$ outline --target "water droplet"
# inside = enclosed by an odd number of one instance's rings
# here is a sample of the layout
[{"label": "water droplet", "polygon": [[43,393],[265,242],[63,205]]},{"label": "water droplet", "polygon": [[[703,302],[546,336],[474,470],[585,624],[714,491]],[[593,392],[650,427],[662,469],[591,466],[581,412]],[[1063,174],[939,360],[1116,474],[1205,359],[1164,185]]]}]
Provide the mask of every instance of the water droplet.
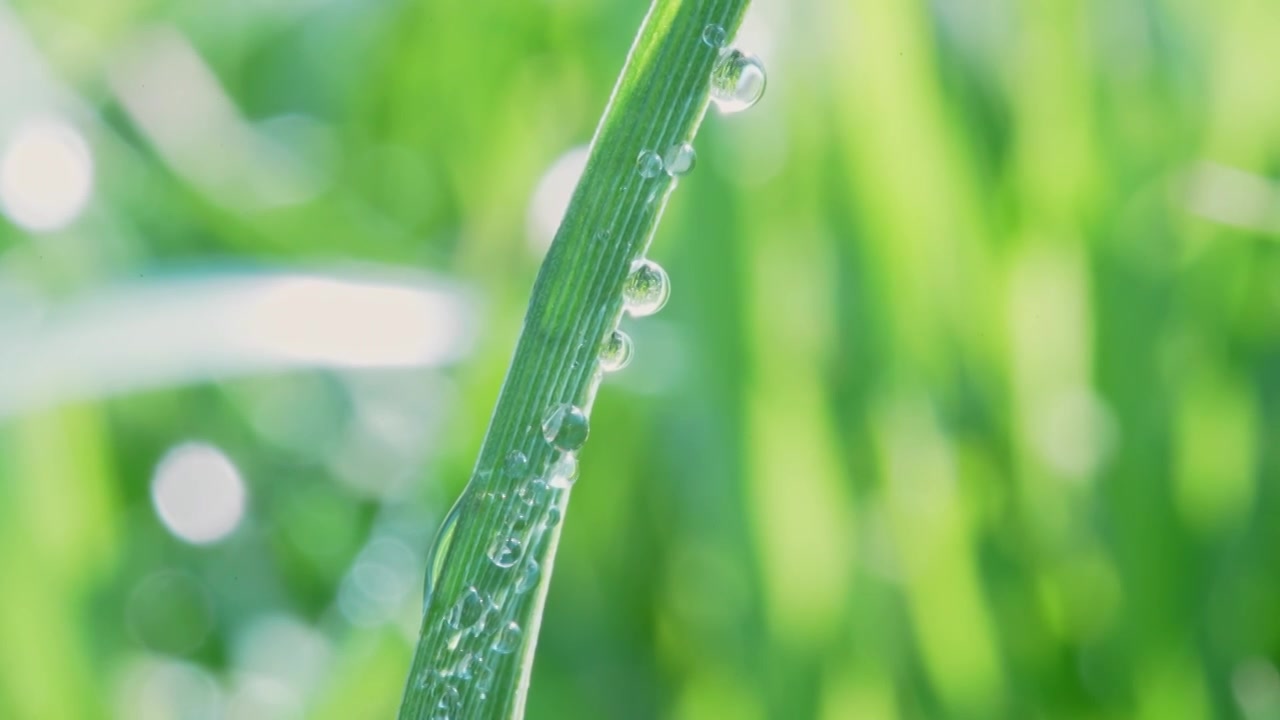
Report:
[{"label": "water droplet", "polygon": [[432,720],[451,720],[459,710],[461,697],[458,689],[451,684],[446,683],[441,685],[438,691],[439,694],[431,716]]},{"label": "water droplet", "polygon": [[528,527],[533,515],[533,507],[530,503],[522,502],[518,502],[513,505],[507,517],[506,526],[512,534],[522,534]]},{"label": "water droplet", "polygon": [[554,527],[559,524],[562,518],[562,512],[558,506],[552,506],[548,511],[543,526],[549,529]]},{"label": "water droplet", "polygon": [[487,604],[476,588],[472,586],[465,590],[452,609],[448,617],[448,627],[457,630],[466,630],[477,624],[483,617],[487,609]]},{"label": "water droplet", "polygon": [[477,690],[481,693],[482,697],[492,689],[495,677],[495,672],[492,666],[485,664],[481,664],[477,669],[475,673],[475,685]]},{"label": "water droplet", "polygon": [[543,434],[548,443],[561,450],[571,452],[580,449],[586,442],[589,432],[589,423],[587,417],[580,408],[566,403],[554,406],[547,411],[542,422]]},{"label": "water droplet", "polygon": [[623,284],[624,306],[628,313],[634,317],[642,317],[654,314],[664,307],[670,297],[670,283],[666,272],[657,264],[646,259],[640,259],[633,263],[630,273]]},{"label": "water droplet", "polygon": [[711,98],[723,113],[735,113],[749,108],[756,104],[765,92],[767,81],[763,65],[759,59],[752,55],[745,54],[735,49],[727,49],[722,51],[713,69],[711,76]]},{"label": "water droplet", "polygon": [[557,459],[548,470],[549,485],[554,488],[563,489],[571,487],[576,481],[579,471],[577,457],[572,453],[566,452]]},{"label": "water droplet", "polygon": [[503,469],[504,474],[510,478],[517,478],[523,476],[528,468],[529,462],[527,456],[520,450],[513,449],[507,455],[504,460]]},{"label": "water droplet", "polygon": [[500,529],[495,535],[488,549],[488,557],[497,566],[504,569],[512,567],[519,559],[522,547],[519,539]]},{"label": "water droplet", "polygon": [[524,502],[529,505],[536,505],[545,500],[549,491],[547,483],[543,480],[539,478],[533,478],[519,490],[519,495]]},{"label": "water droplet", "polygon": [[540,567],[536,561],[531,558],[526,561],[521,570],[521,572],[515,583],[515,593],[522,594],[527,592],[537,585],[540,575]]},{"label": "water droplet", "polygon": [[664,171],[663,161],[661,157],[655,152],[651,150],[643,150],[639,155],[637,159],[637,167],[641,176],[646,179],[658,177]]},{"label": "water droplet", "polygon": [[464,653],[454,664],[448,671],[450,676],[462,680],[466,680],[471,678],[473,661],[475,661],[475,656],[471,653]]},{"label": "water droplet", "polygon": [[447,515],[428,552],[427,571],[424,581],[423,594],[423,613],[425,614],[429,606],[433,591],[441,573],[448,549],[452,542],[459,517],[466,498],[465,496],[457,501]]},{"label": "water droplet", "polygon": [[664,166],[667,173],[674,177],[686,175],[693,170],[696,164],[696,153],[692,145],[688,143],[678,143],[668,149],[664,159]]},{"label": "water droplet", "polygon": [[619,330],[615,330],[607,336],[602,344],[600,354],[600,368],[606,372],[615,372],[623,369],[630,363],[633,353],[633,343],[631,339],[626,333]]},{"label": "water droplet", "polygon": [[494,652],[502,654],[509,654],[516,651],[519,647],[522,635],[522,631],[519,625],[515,622],[510,622],[499,631],[493,642],[492,647]]},{"label": "water droplet", "polygon": [[717,49],[723,48],[727,41],[727,33],[724,27],[713,23],[707,25],[704,29],[702,35],[702,39],[704,43],[712,48]]},{"label": "water droplet", "polygon": [[602,229],[593,234],[594,242],[601,243],[607,242],[611,236],[611,231],[607,229]]}]

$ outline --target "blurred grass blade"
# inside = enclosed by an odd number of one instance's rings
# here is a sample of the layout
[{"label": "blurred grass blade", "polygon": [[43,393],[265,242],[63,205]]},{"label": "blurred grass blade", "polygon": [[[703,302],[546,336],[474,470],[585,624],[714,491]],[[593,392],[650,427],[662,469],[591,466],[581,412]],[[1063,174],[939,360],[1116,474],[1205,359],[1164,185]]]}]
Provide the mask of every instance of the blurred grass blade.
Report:
[{"label": "blurred grass blade", "polygon": [[576,461],[575,453],[586,435],[585,420],[600,379],[600,344],[615,328],[623,310],[622,289],[633,263],[644,254],[675,181],[657,158],[692,140],[709,104],[710,78],[725,38],[733,35],[748,4],[746,0],[656,0],[644,21],[594,140],[586,169],[536,281],[522,334],[473,475],[432,552],[420,639],[407,684],[400,718],[489,718],[522,716],[547,586]]},{"label": "blurred grass blade", "polygon": [[435,366],[453,361],[467,353],[475,326],[469,301],[456,285],[399,271],[320,274],[264,272],[196,274],[150,280],[97,290],[61,307],[45,308],[37,303],[20,312],[16,303],[6,303],[7,312],[0,312],[0,418],[67,401],[99,398],[126,392],[295,367],[392,367]]}]

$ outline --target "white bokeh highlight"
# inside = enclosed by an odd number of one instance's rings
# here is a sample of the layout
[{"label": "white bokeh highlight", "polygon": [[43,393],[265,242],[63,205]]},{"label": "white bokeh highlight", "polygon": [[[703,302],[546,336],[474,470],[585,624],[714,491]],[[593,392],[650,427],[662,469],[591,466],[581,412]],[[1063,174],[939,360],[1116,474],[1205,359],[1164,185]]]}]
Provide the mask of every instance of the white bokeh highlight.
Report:
[{"label": "white bokeh highlight", "polygon": [[152,480],[151,493],[154,506],[164,525],[177,537],[194,544],[210,544],[223,539],[236,529],[245,514],[247,496],[244,482],[237,468],[220,449],[204,443],[193,442],[180,445],[169,451],[158,464]]},{"label": "white bokeh highlight", "polygon": [[589,147],[581,146],[572,149],[562,155],[551,165],[538,182],[530,202],[527,218],[527,230],[530,247],[539,255],[546,253],[563,219],[578,183],[585,169],[589,154]]},{"label": "white bokeh highlight", "polygon": [[94,162],[89,146],[80,132],[65,121],[54,118],[30,119],[17,127],[4,144],[3,154],[0,158],[0,209],[11,222],[28,231],[37,233],[56,231],[69,225],[79,217],[91,198],[94,182]]}]

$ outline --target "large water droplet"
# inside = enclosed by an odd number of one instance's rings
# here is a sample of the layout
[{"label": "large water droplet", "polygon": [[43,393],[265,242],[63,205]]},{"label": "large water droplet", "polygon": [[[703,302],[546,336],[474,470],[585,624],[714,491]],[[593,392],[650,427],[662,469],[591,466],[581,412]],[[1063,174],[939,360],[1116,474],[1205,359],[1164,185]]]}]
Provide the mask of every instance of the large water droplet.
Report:
[{"label": "large water droplet", "polygon": [[529,463],[527,456],[521,451],[517,449],[513,449],[507,455],[504,460],[503,467],[503,471],[506,476],[510,478],[517,478],[522,476],[526,473]]},{"label": "large water droplet", "polygon": [[493,642],[492,647],[494,652],[502,654],[509,654],[516,651],[520,645],[522,634],[522,630],[516,622],[508,622],[498,633]]},{"label": "large water droplet", "polygon": [[515,583],[514,589],[516,593],[521,594],[527,592],[535,587],[540,576],[540,568],[538,563],[531,558],[526,560]]},{"label": "large water droplet", "polygon": [[466,630],[477,624],[483,617],[487,608],[487,604],[476,588],[472,586],[467,588],[455,604],[448,617],[448,624],[450,628],[457,630]]},{"label": "large water droplet", "polygon": [[615,330],[608,335],[602,344],[600,354],[600,368],[606,372],[614,372],[624,369],[631,361],[633,353],[633,343],[630,337],[623,331]]},{"label": "large water droplet", "polygon": [[576,482],[579,471],[578,462],[575,454],[566,451],[548,468],[548,483],[552,488],[565,489],[570,487]]},{"label": "large water droplet", "polygon": [[686,142],[673,145],[667,151],[664,158],[664,166],[667,173],[674,177],[686,175],[693,170],[696,164],[696,153],[692,145]]},{"label": "large water droplet", "polygon": [[447,553],[454,537],[454,533],[466,495],[457,501],[447,515],[428,552],[427,571],[424,581],[423,596],[423,614],[428,609],[434,588],[440,576]]},{"label": "large water droplet", "polygon": [[634,317],[642,317],[654,314],[664,307],[670,297],[670,283],[666,272],[658,264],[646,259],[641,259],[634,262],[630,272],[623,285],[624,306],[628,313]]},{"label": "large water droplet", "polygon": [[568,452],[576,451],[584,445],[589,435],[589,422],[584,412],[576,406],[566,403],[551,407],[544,416],[542,423],[543,434],[548,443],[560,450]]},{"label": "large water droplet", "polygon": [[749,108],[756,104],[764,94],[767,82],[764,66],[759,59],[752,55],[745,54],[735,49],[727,49],[722,52],[713,69],[711,76],[711,98],[723,113],[735,113]]},{"label": "large water droplet", "polygon": [[488,556],[493,563],[500,568],[506,569],[511,567],[519,560],[522,548],[521,541],[502,530],[498,530],[495,534],[488,549]]},{"label": "large water droplet", "polygon": [[655,152],[651,150],[644,150],[639,155],[637,159],[637,167],[641,176],[648,179],[657,177],[664,171],[663,159]]},{"label": "large water droplet", "polygon": [[704,43],[712,48],[717,49],[723,48],[727,41],[727,33],[724,27],[717,24],[713,23],[707,25],[704,29],[702,35],[702,39]]}]

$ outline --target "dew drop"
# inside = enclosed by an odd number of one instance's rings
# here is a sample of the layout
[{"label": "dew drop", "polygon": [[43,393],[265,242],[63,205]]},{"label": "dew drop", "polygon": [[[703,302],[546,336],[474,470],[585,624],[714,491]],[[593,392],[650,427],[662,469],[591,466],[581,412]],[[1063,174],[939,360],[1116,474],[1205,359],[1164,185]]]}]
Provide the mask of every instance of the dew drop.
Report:
[{"label": "dew drop", "polygon": [[482,619],[485,613],[487,604],[476,588],[472,586],[467,588],[455,604],[448,617],[448,627],[457,630],[465,630],[472,627]]},{"label": "dew drop", "polygon": [[552,488],[563,489],[571,487],[577,480],[579,470],[577,458],[573,453],[566,452],[557,459],[548,470],[548,483]]},{"label": "dew drop", "polygon": [[537,585],[540,575],[540,568],[538,563],[530,557],[525,563],[522,568],[519,576],[516,581],[514,589],[516,593],[521,594],[527,592]]},{"label": "dew drop", "polygon": [[516,622],[510,622],[499,631],[492,644],[492,650],[497,653],[504,654],[509,654],[515,652],[519,647],[522,635],[522,630]]},{"label": "dew drop", "polygon": [[686,142],[675,144],[669,148],[664,158],[664,166],[667,173],[675,178],[692,172],[696,164],[696,153],[692,145]]},{"label": "dew drop", "polygon": [[495,677],[495,672],[492,666],[485,664],[481,664],[477,669],[475,675],[475,686],[483,698],[492,688]]},{"label": "dew drop", "polygon": [[667,274],[658,264],[646,259],[641,259],[634,262],[630,272],[623,285],[624,306],[628,313],[634,317],[642,317],[652,315],[664,307],[670,297],[670,283]]},{"label": "dew drop", "polygon": [[658,177],[664,170],[663,160],[657,153],[651,150],[644,150],[639,155],[637,159],[637,167],[641,176],[647,179]]},{"label": "dew drop", "polygon": [[727,33],[724,27],[717,24],[713,23],[707,25],[704,29],[702,35],[702,39],[705,44],[717,50],[723,48],[727,41]]},{"label": "dew drop", "polygon": [[447,515],[428,552],[427,571],[424,581],[423,594],[423,613],[425,614],[430,604],[434,588],[441,574],[448,550],[452,542],[457,525],[458,518],[465,501],[465,497],[458,500]]},{"label": "dew drop", "polygon": [[527,456],[522,451],[513,449],[507,455],[504,460],[503,469],[504,474],[510,478],[517,478],[522,476],[526,473],[529,463]]},{"label": "dew drop", "polygon": [[506,526],[509,528],[511,533],[516,534],[523,533],[528,527],[533,515],[533,507],[531,503],[523,502],[519,502],[514,504],[508,514]]},{"label": "dew drop", "polygon": [[544,523],[544,527],[548,529],[552,528],[559,524],[562,518],[562,514],[559,507],[553,505],[548,511]]},{"label": "dew drop", "polygon": [[431,716],[432,720],[452,720],[459,709],[460,703],[460,694],[457,688],[450,684],[444,684],[440,687],[438,698]]},{"label": "dew drop", "polygon": [[712,71],[711,78],[711,98],[722,112],[727,114],[739,112],[755,105],[764,94],[767,82],[764,66],[758,58],[735,49],[727,49],[722,51]]},{"label": "dew drop", "polygon": [[470,679],[472,674],[472,667],[475,657],[472,653],[464,653],[454,664],[450,669],[449,673],[452,677],[463,680]]},{"label": "dew drop", "polygon": [[584,412],[576,406],[566,403],[551,407],[544,416],[542,423],[543,434],[548,443],[560,450],[568,452],[576,451],[584,445],[589,433],[589,422]]},{"label": "dew drop", "polygon": [[602,229],[594,232],[593,238],[596,243],[603,243],[608,241],[611,236],[611,231],[607,229]]},{"label": "dew drop", "polygon": [[519,559],[522,547],[520,540],[503,530],[498,530],[495,535],[488,549],[488,558],[497,566],[504,569],[512,567]]},{"label": "dew drop", "polygon": [[630,337],[623,331],[615,330],[608,335],[602,344],[599,358],[601,369],[607,372],[614,372],[622,370],[629,365],[633,354],[633,343]]},{"label": "dew drop", "polygon": [[549,490],[546,482],[539,478],[534,478],[521,488],[519,492],[520,497],[528,504],[535,505],[545,500]]}]

